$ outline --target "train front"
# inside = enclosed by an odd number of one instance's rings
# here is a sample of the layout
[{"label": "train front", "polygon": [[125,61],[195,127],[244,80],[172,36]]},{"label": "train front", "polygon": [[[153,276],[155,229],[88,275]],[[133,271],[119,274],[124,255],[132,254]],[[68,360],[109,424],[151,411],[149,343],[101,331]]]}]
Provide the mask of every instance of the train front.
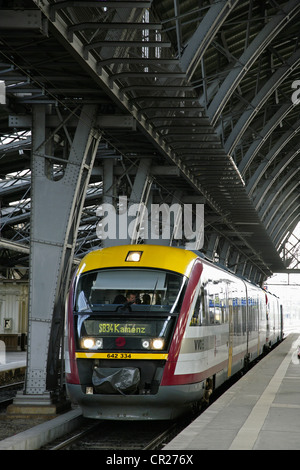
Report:
[{"label": "train front", "polygon": [[182,398],[176,389],[173,394],[170,387],[161,386],[163,376],[176,326],[180,315],[187,316],[181,310],[191,267],[196,256],[184,250],[161,247],[139,245],[115,247],[95,251],[86,256],[79,267],[69,297],[67,339],[65,346],[66,352],[66,380],[68,392],[72,400],[80,405],[86,417],[102,419],[171,419],[182,412],[180,407]]}]

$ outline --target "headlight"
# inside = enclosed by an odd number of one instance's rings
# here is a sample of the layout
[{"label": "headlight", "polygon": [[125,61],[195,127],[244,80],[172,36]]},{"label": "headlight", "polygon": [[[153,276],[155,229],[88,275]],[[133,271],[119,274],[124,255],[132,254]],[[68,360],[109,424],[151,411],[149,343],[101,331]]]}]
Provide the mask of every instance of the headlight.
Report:
[{"label": "headlight", "polygon": [[103,347],[103,338],[83,338],[81,342],[83,348],[88,349],[102,349]]},{"label": "headlight", "polygon": [[83,347],[87,349],[91,349],[93,348],[95,344],[95,340],[92,338],[87,338],[83,339],[82,343]]},{"label": "headlight", "polygon": [[157,338],[152,340],[152,349],[158,350],[162,350],[164,347],[164,340],[161,338]]},{"label": "headlight", "polygon": [[97,339],[95,344],[97,349],[102,349],[103,347],[103,340],[104,339],[101,338]]},{"label": "headlight", "polygon": [[155,338],[153,339],[142,339],[142,348],[145,349],[156,350],[160,350],[164,349],[165,343],[163,338]]}]

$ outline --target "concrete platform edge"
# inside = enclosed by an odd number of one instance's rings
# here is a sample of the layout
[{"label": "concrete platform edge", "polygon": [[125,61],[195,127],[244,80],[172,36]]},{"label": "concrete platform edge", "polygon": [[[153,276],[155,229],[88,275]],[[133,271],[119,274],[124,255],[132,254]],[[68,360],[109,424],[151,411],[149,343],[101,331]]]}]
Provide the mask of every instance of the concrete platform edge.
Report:
[{"label": "concrete platform edge", "polygon": [[13,436],[0,441],[0,450],[36,450],[40,448],[53,440],[75,429],[80,423],[83,418],[82,413],[80,409],[75,409],[41,424]]}]

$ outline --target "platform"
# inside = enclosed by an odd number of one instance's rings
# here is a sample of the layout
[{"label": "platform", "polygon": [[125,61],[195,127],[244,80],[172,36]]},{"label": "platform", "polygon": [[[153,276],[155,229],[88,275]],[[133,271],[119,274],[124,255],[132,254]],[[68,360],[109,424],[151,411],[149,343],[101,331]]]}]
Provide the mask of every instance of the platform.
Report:
[{"label": "platform", "polygon": [[27,357],[26,352],[8,352],[4,355],[3,350],[0,359],[0,385],[3,385],[9,382],[14,376],[21,374],[25,375]]},{"label": "platform", "polygon": [[256,365],[182,432],[164,447],[164,451],[175,450],[300,450],[300,362],[297,356],[297,347],[300,343],[299,333],[293,333]]},{"label": "platform", "polygon": [[26,367],[27,354],[26,351],[17,351],[15,352],[7,352],[2,356],[2,360],[0,360],[0,371],[8,370],[12,368]]},{"label": "platform", "polygon": [[0,441],[0,451],[7,450],[37,450],[48,443],[72,431],[78,427],[83,419],[81,410],[77,408],[38,425]]}]

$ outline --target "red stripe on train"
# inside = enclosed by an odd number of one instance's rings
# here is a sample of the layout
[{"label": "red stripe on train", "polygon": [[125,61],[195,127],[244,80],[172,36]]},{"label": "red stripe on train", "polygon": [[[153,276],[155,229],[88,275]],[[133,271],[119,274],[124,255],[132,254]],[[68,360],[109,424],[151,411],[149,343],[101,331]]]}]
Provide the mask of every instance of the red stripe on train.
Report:
[{"label": "red stripe on train", "polygon": [[173,384],[174,380],[174,374],[180,350],[183,337],[187,327],[188,314],[190,309],[190,306],[194,298],[197,286],[198,285],[203,268],[203,266],[200,260],[197,258],[192,269],[191,277],[189,279],[185,295],[183,301],[178,321],[176,326],[169,353],[168,360],[164,369],[161,385],[169,385]]}]

